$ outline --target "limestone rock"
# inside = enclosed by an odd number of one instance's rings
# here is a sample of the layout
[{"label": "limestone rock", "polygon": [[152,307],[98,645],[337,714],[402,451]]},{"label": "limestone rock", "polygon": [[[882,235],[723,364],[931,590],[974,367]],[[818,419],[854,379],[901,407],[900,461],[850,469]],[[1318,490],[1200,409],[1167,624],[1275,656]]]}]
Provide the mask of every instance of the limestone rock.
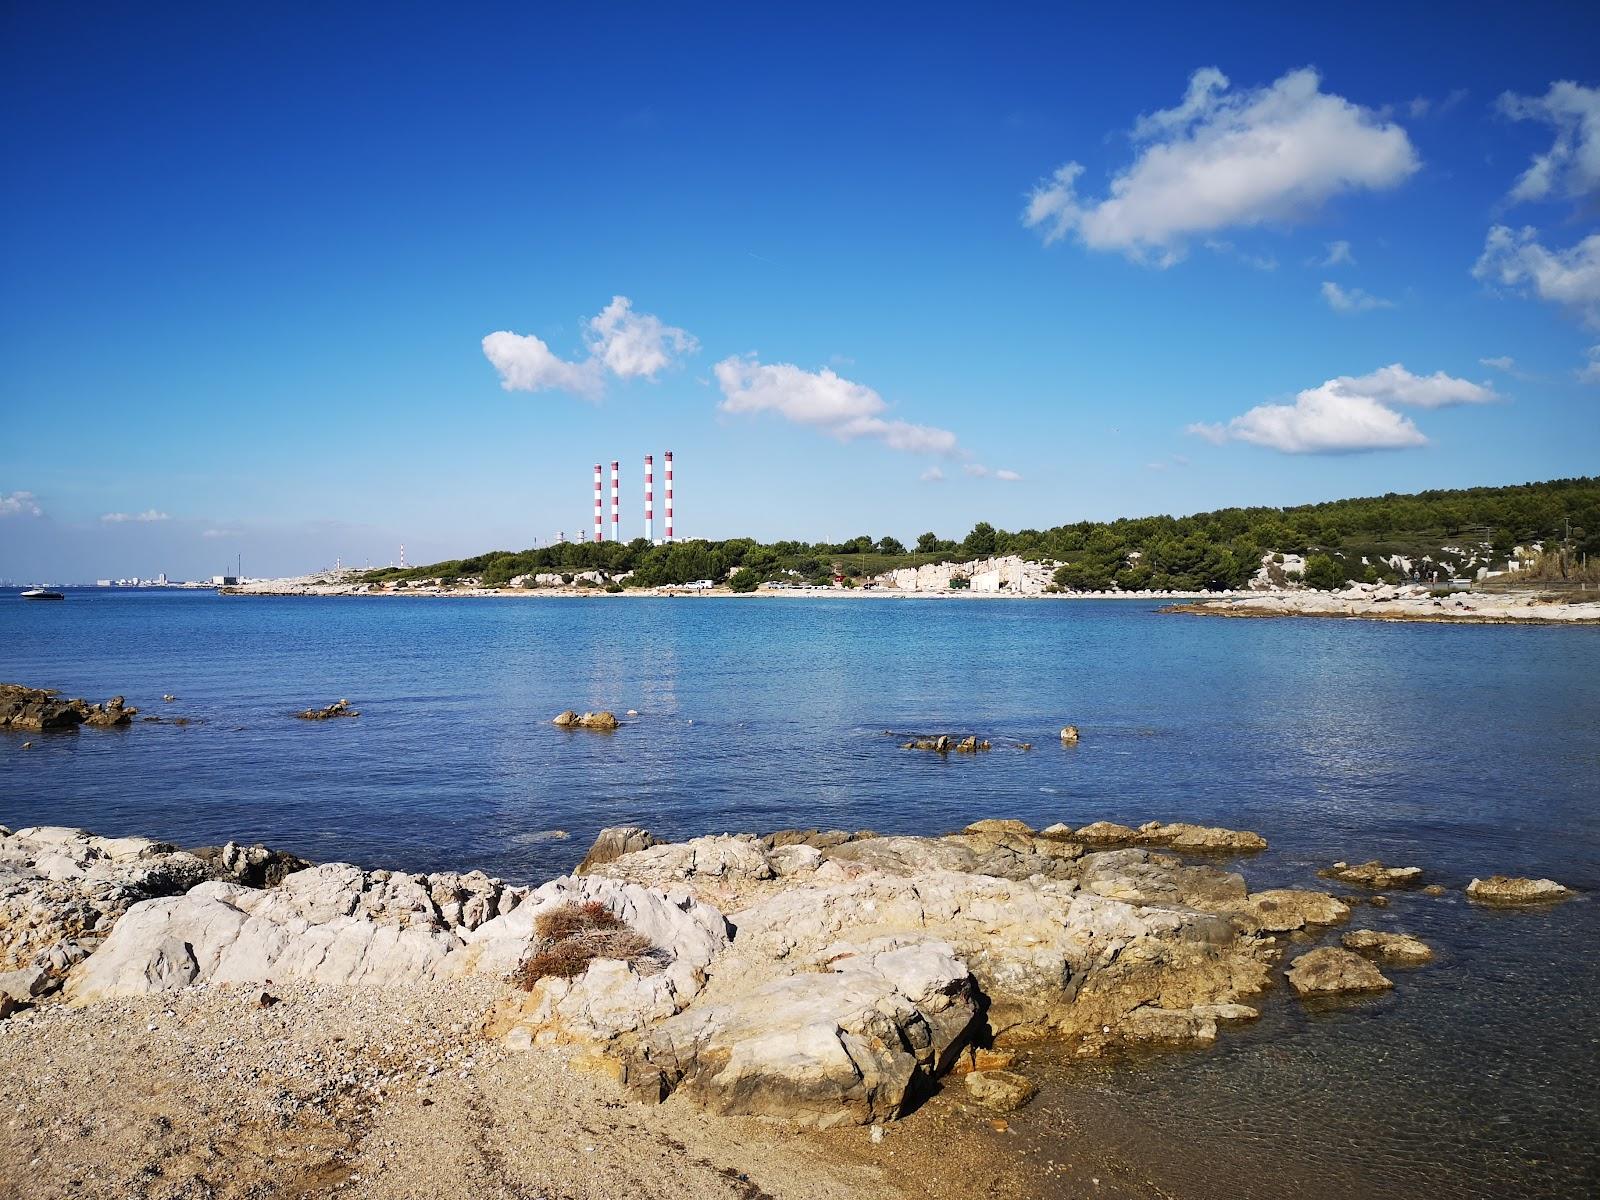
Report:
[{"label": "limestone rock", "polygon": [[1180,850],[1223,853],[1234,852],[1254,852],[1266,849],[1268,845],[1266,839],[1251,831],[1233,830],[1220,827],[1206,827],[1183,823],[1148,822],[1139,828],[1139,838],[1143,843],[1165,846]]},{"label": "limestone rock", "polygon": [[1060,740],[1065,745],[1076,745],[1080,740],[1080,733],[1078,727],[1071,725],[1066,725],[1060,732]]},{"label": "limestone rock", "polygon": [[8,996],[17,1003],[26,1003],[49,990],[52,981],[44,968],[36,966],[10,972],[0,973],[0,993]]},{"label": "limestone rock", "polygon": [[627,1076],[632,1087],[658,1095],[675,1094],[718,1114],[776,1117],[822,1128],[890,1120],[948,1064],[976,1021],[977,1005],[970,975],[949,946],[932,940],[889,939],[839,946],[826,970],[786,976],[761,985],[734,1001],[700,1004],[649,1029],[627,1054]]},{"label": "limestone rock", "polygon": [[1473,878],[1465,889],[1468,899],[1482,904],[1510,906],[1556,902],[1570,898],[1574,894],[1572,890],[1550,879],[1536,879],[1497,875],[1484,879]]},{"label": "limestone rock", "polygon": [[1331,947],[1322,947],[1301,955],[1294,960],[1286,974],[1291,986],[1300,997],[1319,996],[1387,990],[1394,985],[1369,960],[1348,950]]},{"label": "limestone rock", "polygon": [[968,1097],[989,1109],[1002,1112],[1014,1111],[1026,1105],[1036,1094],[1037,1088],[1030,1080],[1014,1072],[1006,1070],[972,1071],[963,1078]]},{"label": "limestone rock", "polygon": [[289,874],[315,865],[287,852],[274,850],[261,844],[243,846],[235,842],[229,842],[221,847],[201,847],[192,852],[211,867],[216,877],[250,887],[260,888],[277,886]]},{"label": "limestone rock", "polygon": [[1191,1009],[1168,1009],[1146,1004],[1134,1009],[1125,1016],[1122,1023],[1123,1036],[1130,1042],[1178,1044],[1207,1044],[1215,1040],[1217,1032],[1216,1018]]},{"label": "limestone rock", "polygon": [[1419,885],[1424,871],[1419,867],[1387,867],[1381,860],[1372,860],[1362,864],[1351,865],[1341,861],[1318,872],[1319,876],[1350,884],[1381,890],[1387,890]]},{"label": "limestone rock", "polygon": [[150,898],[180,893],[210,877],[210,867],[199,858],[170,845],[143,838],[103,838],[65,827],[36,827],[0,832],[0,970],[39,966],[57,975],[86,955],[130,906]]},{"label": "limestone rock", "polygon": [[139,710],[125,705],[123,696],[116,696],[103,705],[96,705],[82,699],[61,699],[53,690],[32,688],[16,684],[0,684],[0,728],[38,732],[69,731],[83,724],[106,728],[127,726]]},{"label": "limestone rock", "polygon": [[463,946],[469,933],[520,905],[529,891],[506,886],[478,872],[412,876],[334,863],[291,873],[275,889],[261,890],[221,881],[203,882],[182,895],[136,903],[119,919],[98,951],[70,971],[66,990],[69,1001],[84,1003],[107,996],[142,995],[196,982],[251,983],[296,978],[320,983],[382,985],[441,975],[445,957]]},{"label": "limestone rock", "polygon": [[557,878],[533,891],[516,909],[464,935],[464,946],[450,955],[438,974],[509,976],[529,951],[540,915],[563,904],[603,903],[627,929],[644,937],[655,950],[641,961],[597,960],[575,978],[541,978],[527,994],[500,1006],[490,1019],[488,1033],[507,1038],[507,1045],[607,1041],[678,1013],[702,990],[710,964],[729,942],[729,928],[721,913],[679,889],[664,892],[597,876]]},{"label": "limestone rock", "polygon": [[582,728],[601,731],[613,731],[620,727],[620,723],[613,712],[606,710],[579,714],[573,710],[565,710],[553,719],[552,723],[562,728]]},{"label": "limestone rock", "polygon": [[1341,939],[1341,944],[1345,949],[1371,956],[1387,964],[1399,966],[1421,965],[1433,960],[1434,952],[1426,943],[1411,935],[1362,929],[1346,932]]},{"label": "limestone rock", "polygon": [[1139,832],[1131,827],[1107,821],[1096,821],[1077,830],[1073,835],[1075,840],[1092,845],[1132,844],[1139,840]]},{"label": "limestone rock", "polygon": [[1269,889],[1248,895],[1244,900],[1220,906],[1220,911],[1225,911],[1248,933],[1281,933],[1299,930],[1309,925],[1334,924],[1347,918],[1351,909],[1347,905],[1327,893],[1298,889]]},{"label": "limestone rock", "polygon": [[625,854],[649,848],[656,844],[655,839],[647,830],[636,826],[613,826],[601,830],[593,844],[575,871],[580,875],[585,874],[599,866],[613,861]]}]

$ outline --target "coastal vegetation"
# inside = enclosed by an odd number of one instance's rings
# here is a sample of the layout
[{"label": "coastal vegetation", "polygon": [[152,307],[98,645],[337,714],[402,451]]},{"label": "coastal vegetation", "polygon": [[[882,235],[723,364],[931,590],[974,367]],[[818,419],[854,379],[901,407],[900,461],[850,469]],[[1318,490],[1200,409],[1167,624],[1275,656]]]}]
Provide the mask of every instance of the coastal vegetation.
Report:
[{"label": "coastal vegetation", "polygon": [[[747,590],[768,579],[827,583],[837,576],[856,581],[899,568],[1004,555],[1061,563],[1054,581],[1063,590],[1124,589],[1220,590],[1241,587],[1270,555],[1304,555],[1303,583],[1327,589],[1349,582],[1434,581],[1485,565],[1504,565],[1519,547],[1541,546],[1572,568],[1600,555],[1600,480],[1599,475],[1507,486],[1430,491],[1341,500],[1283,508],[1235,507],[1177,517],[1161,515],[1007,531],[980,521],[959,541],[924,532],[910,548],[894,537],[861,536],[838,543],[685,540],[662,546],[645,542],[574,542],[518,551],[503,550],[407,569],[388,567],[365,574],[366,582],[478,579],[484,586],[505,586],[522,575],[600,571],[611,577],[630,573],[627,586],[650,587],[736,577]],[[1284,582],[1296,582],[1292,572],[1279,566]]]}]

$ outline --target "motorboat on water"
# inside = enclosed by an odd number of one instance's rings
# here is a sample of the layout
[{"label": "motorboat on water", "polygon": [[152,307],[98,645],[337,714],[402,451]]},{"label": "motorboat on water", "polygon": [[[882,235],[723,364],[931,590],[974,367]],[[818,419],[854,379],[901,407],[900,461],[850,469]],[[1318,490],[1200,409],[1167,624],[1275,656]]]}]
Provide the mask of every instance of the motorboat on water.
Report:
[{"label": "motorboat on water", "polygon": [[33,588],[22,591],[20,598],[26,600],[65,600],[64,593],[43,588]]}]

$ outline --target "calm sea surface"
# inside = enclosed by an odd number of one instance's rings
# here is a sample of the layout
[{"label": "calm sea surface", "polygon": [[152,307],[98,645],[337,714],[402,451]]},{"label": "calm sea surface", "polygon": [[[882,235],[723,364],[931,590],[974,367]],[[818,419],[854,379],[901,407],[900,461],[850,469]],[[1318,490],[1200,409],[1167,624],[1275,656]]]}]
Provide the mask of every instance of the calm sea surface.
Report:
[{"label": "calm sea surface", "polygon": [[[1045,1096],[1014,1122],[1042,1155],[1070,1153],[1064,1115],[1105,1112],[1172,1195],[1592,1195],[1600,1185],[1600,710],[1600,630],[1288,620],[1230,621],[1159,615],[1142,602],[645,599],[271,599],[193,593],[81,591],[59,604],[26,603],[0,592],[0,678],[100,700],[120,692],[146,713],[194,721],[52,736],[0,734],[0,824],[77,824],[105,834],[143,833],[187,845],[259,840],[312,858],[416,870],[481,868],[517,882],[570,870],[599,827],[635,822],[664,837],[810,826],[937,834],[984,816],[1016,816],[1033,823],[1178,819],[1257,829],[1273,848],[1242,865],[1253,886],[1301,881],[1334,858],[1418,864],[1457,890],[1475,873],[1547,874],[1588,896],[1538,912],[1482,912],[1461,899],[1397,895],[1390,909],[1358,908],[1353,923],[1411,931],[1440,946],[1437,966],[1395,974],[1393,994],[1317,1013],[1275,991],[1256,1027],[1227,1035],[1215,1050],[1099,1067],[1054,1068]],[[1034,742],[1036,749],[947,759],[900,750],[887,732],[965,732]],[[563,708],[639,710],[615,735],[558,731],[548,720]],[[356,720],[297,722],[290,712],[347,696],[362,715]],[[1081,746],[1061,748],[1055,734],[1068,721],[1084,730]]]}]

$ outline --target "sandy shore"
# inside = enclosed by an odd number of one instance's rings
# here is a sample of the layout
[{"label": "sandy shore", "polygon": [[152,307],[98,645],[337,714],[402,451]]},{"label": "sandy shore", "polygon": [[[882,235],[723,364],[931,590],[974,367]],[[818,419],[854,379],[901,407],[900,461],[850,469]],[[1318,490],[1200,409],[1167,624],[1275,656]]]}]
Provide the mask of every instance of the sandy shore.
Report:
[{"label": "sandy shore", "polygon": [[342,1196],[389,1200],[438,1196],[616,1200],[843,1200],[860,1197],[942,1200],[979,1196],[1088,1195],[1131,1198],[1169,1195],[1121,1145],[1091,1139],[1068,1159],[1039,1153],[1039,1137],[1095,1118],[1052,1111],[1046,1102],[1003,1121],[961,1102],[961,1088],[944,1088],[874,1141],[866,1128],[806,1133],[755,1119],[711,1116],[685,1104],[640,1105],[606,1075],[586,1070],[576,1049],[513,1053],[479,1035],[479,1021],[504,984],[461,982],[377,990],[286,984],[265,989],[277,1002],[261,1007],[261,987],[203,987],[76,1008],[47,1003],[0,1023],[0,1198],[102,1197],[106,1200]]}]

